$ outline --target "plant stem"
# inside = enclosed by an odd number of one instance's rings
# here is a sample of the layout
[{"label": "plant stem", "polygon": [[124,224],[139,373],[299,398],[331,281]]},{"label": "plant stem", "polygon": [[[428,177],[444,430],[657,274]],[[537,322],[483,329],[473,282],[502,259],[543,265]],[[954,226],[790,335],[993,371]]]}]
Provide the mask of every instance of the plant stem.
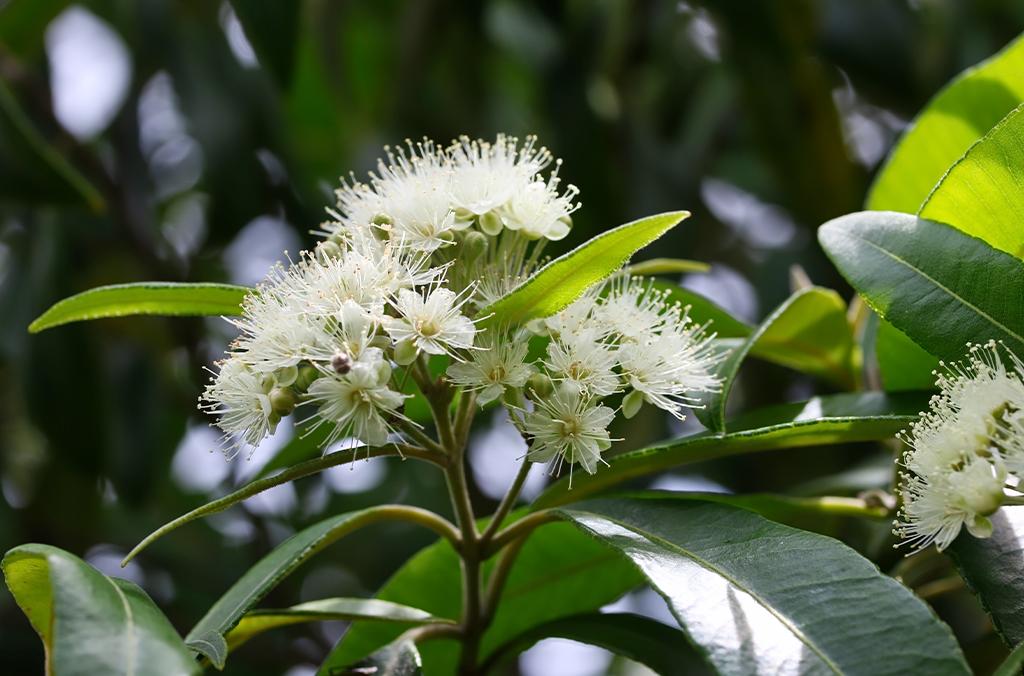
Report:
[{"label": "plant stem", "polygon": [[528,476],[533,463],[525,458],[514,480],[497,508],[488,526],[481,536],[481,543],[485,547],[499,529],[503,521],[514,505]]},{"label": "plant stem", "polygon": [[485,559],[504,548],[505,546],[519,538],[523,537],[542,525],[559,520],[557,513],[553,510],[543,510],[529,515],[515,522],[497,533],[490,541],[484,552]]}]

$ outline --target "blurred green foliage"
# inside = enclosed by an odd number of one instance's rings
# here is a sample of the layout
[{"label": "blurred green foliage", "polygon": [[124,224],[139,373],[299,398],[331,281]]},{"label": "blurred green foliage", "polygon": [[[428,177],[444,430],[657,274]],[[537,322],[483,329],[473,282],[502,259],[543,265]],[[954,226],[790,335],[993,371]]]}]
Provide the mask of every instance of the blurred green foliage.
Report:
[{"label": "blurred green foliage", "polygon": [[[790,294],[789,267],[798,263],[816,284],[840,284],[811,237],[820,222],[861,207],[869,179],[902,126],[954,73],[994,52],[1024,29],[1024,6],[1009,0],[710,0],[706,2],[535,1],[221,2],[8,0],[0,3],[0,502],[0,550],[31,540],[67,548],[111,573],[113,562],[153,527],[230,488],[241,472],[255,472],[260,460],[235,462],[231,473],[195,454],[175,454],[189,426],[203,425],[194,408],[204,371],[230,337],[222,321],[134,318],[65,326],[30,338],[25,327],[55,300],[98,285],[146,280],[251,282],[270,249],[308,245],[339,174],[370,170],[381,145],[426,135],[443,142],[459,134],[534,133],[566,162],[561,175],[581,188],[584,206],[563,249],[619,223],[661,211],[688,209],[695,215],[642,255],[707,259],[715,268],[689,280],[747,321],[756,321]],[[407,463],[380,461],[387,479],[364,491],[335,490],[347,477],[306,479],[274,505],[242,507],[226,518],[188,527],[159,543],[126,573],[141,582],[180,629],[189,626],[261,553],[316,515],[396,500],[443,510],[440,478]],[[266,605],[282,607],[322,596],[368,596],[429,537],[389,525],[386,538],[360,532],[274,591]],[[732,489],[786,490],[864,460],[864,450],[853,446],[844,454],[820,455],[811,450],[703,466],[703,477]],[[291,664],[319,663],[338,631],[331,626],[294,628],[268,635],[238,653],[229,673],[280,674]],[[41,647],[8,594],[0,597],[0,659],[7,673],[35,673],[42,661]],[[744,370],[732,404],[778,403],[779,392],[807,393],[807,380],[763,363]],[[1000,656],[969,596],[952,595],[938,606],[963,639],[976,666]],[[634,447],[678,431],[648,411],[623,433]],[[858,533],[860,547],[878,546],[878,535]],[[109,104],[89,129],[85,113]],[[493,498],[476,488],[481,508],[493,507]],[[216,439],[189,435],[213,449]]]}]

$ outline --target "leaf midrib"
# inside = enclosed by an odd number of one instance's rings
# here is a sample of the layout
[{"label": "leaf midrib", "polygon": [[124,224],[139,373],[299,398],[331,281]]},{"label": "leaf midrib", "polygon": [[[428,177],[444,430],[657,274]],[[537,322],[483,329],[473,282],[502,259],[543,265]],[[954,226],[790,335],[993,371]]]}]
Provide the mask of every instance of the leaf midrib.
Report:
[{"label": "leaf midrib", "polygon": [[848,235],[857,239],[876,249],[898,263],[915,272],[954,299],[959,301],[995,326],[1024,344],[1024,336],[1020,336],[984,311],[959,295],[905,259],[866,238],[861,236],[855,232],[847,232]]},{"label": "leaf midrib", "polygon": [[[753,591],[742,585],[737,579],[709,561],[664,538],[604,514],[575,509],[566,509],[578,513],[587,514],[597,518],[609,521],[654,543],[675,551],[680,555],[693,561],[725,579],[730,584],[744,592],[771,614],[805,645],[820,658],[822,662],[838,676],[842,676],[843,672],[823,650],[785,616],[778,612],[768,602]],[[674,607],[669,607],[679,623],[684,622],[677,614]]]},{"label": "leaf midrib", "polygon": [[134,618],[130,605],[126,596],[117,584],[104,574],[103,579],[110,584],[118,595],[124,609],[126,616],[126,633],[128,637],[127,644],[127,665],[126,676],[132,676],[135,672],[134,667],[136,660],[135,650],[136,646],[135,634],[136,634]]}]

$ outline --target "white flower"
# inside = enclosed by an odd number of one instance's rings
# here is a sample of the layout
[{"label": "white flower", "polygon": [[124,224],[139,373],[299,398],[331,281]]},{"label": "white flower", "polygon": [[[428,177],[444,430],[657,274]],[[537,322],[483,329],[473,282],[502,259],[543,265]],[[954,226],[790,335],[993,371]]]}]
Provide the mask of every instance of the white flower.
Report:
[{"label": "white flower", "polygon": [[666,302],[666,293],[655,289],[651,283],[628,275],[619,275],[608,283],[608,292],[595,307],[593,313],[593,322],[605,328],[607,332],[621,342],[633,342],[642,343],[661,331],[668,324],[679,321],[678,306],[669,306]]},{"label": "white flower", "polygon": [[579,192],[575,186],[569,185],[563,193],[559,192],[559,179],[556,169],[547,181],[535,180],[516,192],[502,210],[504,225],[511,230],[519,231],[529,239],[559,240],[565,237],[571,229],[570,215],[581,205],[573,201]]},{"label": "white flower", "polygon": [[447,371],[447,377],[452,383],[470,391],[479,391],[477,401],[481,406],[496,400],[509,388],[517,389],[523,387],[535,370],[533,366],[524,363],[528,352],[528,342],[524,339],[519,340],[489,337],[484,339],[478,349],[474,350],[467,361],[450,365]]},{"label": "white flower", "polygon": [[614,411],[609,407],[597,404],[570,388],[557,387],[550,397],[537,399],[535,409],[525,414],[523,420],[523,429],[531,438],[528,459],[537,462],[553,462],[552,471],[557,471],[562,461],[581,464],[588,473],[595,474],[602,452],[610,447],[611,441],[607,428],[614,418]]},{"label": "white flower", "polygon": [[694,394],[717,391],[721,381],[715,373],[715,367],[722,357],[714,351],[711,337],[704,335],[703,327],[692,324],[675,324],[644,343],[631,342],[620,346],[616,353],[620,365],[630,387],[642,393],[646,401],[670,413],[681,420],[685,419],[683,408],[698,405],[700,400]]},{"label": "white flower", "polygon": [[543,320],[543,327],[554,337],[566,334],[576,333],[589,328],[601,329],[591,321],[591,316],[596,306],[597,290],[592,289],[584,294],[574,302],[557,313]]},{"label": "white flower", "polygon": [[558,338],[553,338],[548,347],[547,358],[543,363],[554,381],[570,385],[585,395],[600,397],[611,395],[621,389],[621,380],[614,370],[616,363],[615,354],[599,340],[599,336],[593,330],[574,333],[561,333]]},{"label": "white flower", "polygon": [[992,524],[986,517],[996,511],[1003,501],[1007,473],[1001,462],[970,456],[959,469],[935,473],[927,477],[903,474],[903,494],[904,504],[901,510],[901,519],[894,532],[917,552],[934,543],[941,551],[954,541],[964,525],[975,537],[986,537],[991,534]]},{"label": "white flower", "polygon": [[545,148],[536,148],[536,137],[529,136],[520,148],[516,138],[499,134],[494,143],[462,137],[448,149],[452,170],[450,193],[453,207],[459,212],[476,217],[482,216],[506,204],[515,194],[528,186],[536,174],[544,169],[551,161],[551,153]]},{"label": "white flower", "polygon": [[224,433],[221,440],[222,448],[228,456],[236,454],[241,443],[254,447],[275,430],[280,417],[274,414],[270,396],[275,383],[273,377],[255,371],[234,355],[221,362],[219,370],[213,377],[201,397],[200,408],[218,417],[217,425]]},{"label": "white flower", "polygon": [[460,299],[454,292],[446,288],[436,287],[425,295],[404,289],[399,291],[394,305],[399,314],[399,318],[385,318],[385,329],[396,342],[410,342],[419,350],[433,355],[447,354],[456,358],[455,350],[471,349],[477,331],[472,321],[460,312],[461,307],[467,302],[469,294]]},{"label": "white flower", "polygon": [[984,346],[970,345],[967,360],[943,368],[936,380],[941,392],[931,399],[928,410],[900,437],[909,447],[900,463],[909,471],[901,474],[904,506],[894,532],[917,552],[934,542],[940,550],[949,545],[964,526],[976,537],[988,537],[992,526],[987,518],[1006,500],[1005,487],[1010,473],[1020,478],[1019,472],[1024,466],[1024,430],[1018,421],[1024,406],[1024,366],[1017,357],[1008,351],[1010,367],[1004,363],[999,344],[990,342]]},{"label": "white flower", "polygon": [[385,444],[392,429],[387,419],[387,415],[399,415],[395,412],[401,406],[405,396],[388,388],[391,369],[386,361],[380,360],[375,362],[355,364],[346,375],[328,374],[311,383],[308,392],[311,401],[319,404],[318,415],[320,420],[314,425],[314,429],[324,422],[336,426],[328,438],[327,446],[346,434],[350,435],[371,446]]}]

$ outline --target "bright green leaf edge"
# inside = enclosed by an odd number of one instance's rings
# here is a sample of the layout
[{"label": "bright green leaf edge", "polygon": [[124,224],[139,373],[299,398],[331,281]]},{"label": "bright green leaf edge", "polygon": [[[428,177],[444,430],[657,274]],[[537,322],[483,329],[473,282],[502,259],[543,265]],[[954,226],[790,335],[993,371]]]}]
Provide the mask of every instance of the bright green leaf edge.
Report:
[{"label": "bright green leaf edge", "polygon": [[651,216],[625,224],[597,236],[570,252],[550,262],[518,287],[480,312],[481,326],[506,325],[520,325],[532,319],[550,316],[572,303],[589,288],[602,281],[622,267],[636,251],[653,242],[690,215],[687,211],[676,211]]},{"label": "bright green leaf edge", "polygon": [[137,315],[194,316],[229,316],[241,314],[242,302],[251,289],[240,286],[224,284],[201,283],[142,282],[97,287],[57,302],[30,324],[28,330],[33,333],[77,321]]}]

